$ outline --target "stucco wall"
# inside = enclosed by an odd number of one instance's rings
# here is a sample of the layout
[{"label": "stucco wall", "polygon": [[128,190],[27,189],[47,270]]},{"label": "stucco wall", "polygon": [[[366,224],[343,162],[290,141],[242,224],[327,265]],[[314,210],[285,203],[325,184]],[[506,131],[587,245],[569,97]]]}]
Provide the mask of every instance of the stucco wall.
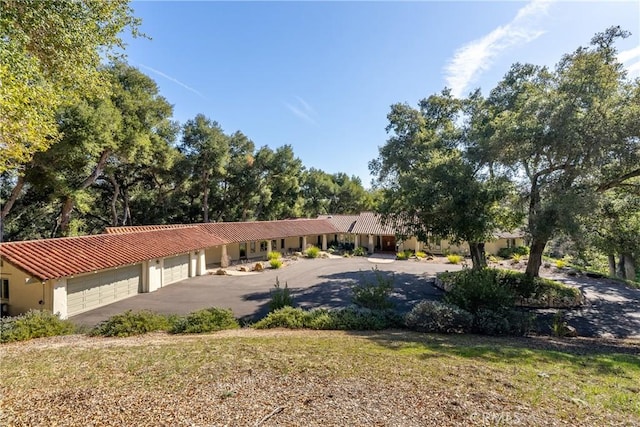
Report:
[{"label": "stucco wall", "polygon": [[5,261],[0,269],[0,276],[9,280],[9,315],[14,316],[25,312],[31,309],[46,309],[52,311],[53,307],[53,294],[50,281],[43,284],[40,280],[32,278],[32,277]]}]

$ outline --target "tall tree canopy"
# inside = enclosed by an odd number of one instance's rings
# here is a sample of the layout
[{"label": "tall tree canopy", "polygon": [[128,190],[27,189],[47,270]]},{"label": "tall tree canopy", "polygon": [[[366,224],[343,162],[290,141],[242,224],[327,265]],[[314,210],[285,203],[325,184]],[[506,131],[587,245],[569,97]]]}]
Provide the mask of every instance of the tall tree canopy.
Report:
[{"label": "tall tree canopy", "polygon": [[510,173],[511,178],[521,185],[528,201],[528,231],[531,236],[531,252],[526,273],[531,276],[538,275],[544,249],[550,238],[561,231],[572,233],[579,229],[579,218],[594,210],[595,193],[606,191],[621,185],[640,175],[640,81],[629,81],[622,66],[616,59],[615,39],[629,35],[616,26],[593,37],[591,48],[582,47],[562,58],[554,71],[528,64],[515,64],[489,96],[485,103],[474,112],[479,138],[472,140],[471,150],[493,169],[502,168]]},{"label": "tall tree canopy", "polygon": [[385,220],[395,225],[404,236],[413,235],[424,241],[433,236],[468,242],[474,267],[479,269],[485,265],[484,244],[501,225],[499,202],[506,197],[509,190],[506,180],[491,178],[467,156],[464,150],[466,133],[460,121],[464,103],[452,98],[449,91],[445,90],[441,95],[435,95],[421,101],[418,110],[404,104],[393,105],[388,116],[389,122],[387,129],[392,135],[380,151],[379,157],[370,163],[370,170],[377,175],[377,184],[383,189],[384,195],[380,210]]},{"label": "tall tree canopy", "polygon": [[87,0],[67,1],[45,0],[1,0],[0,5],[0,88],[0,173],[14,169],[30,161],[34,153],[45,150],[60,137],[55,115],[61,105],[87,96],[107,95],[109,88],[102,78],[99,69],[103,56],[112,57],[123,44],[120,35],[122,30],[128,27],[135,36],[140,21],[133,16],[128,0]]}]

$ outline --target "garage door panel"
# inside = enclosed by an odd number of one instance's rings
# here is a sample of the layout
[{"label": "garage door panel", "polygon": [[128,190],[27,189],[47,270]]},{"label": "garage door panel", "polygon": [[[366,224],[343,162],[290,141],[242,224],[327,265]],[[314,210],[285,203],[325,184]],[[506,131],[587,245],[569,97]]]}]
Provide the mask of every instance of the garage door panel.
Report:
[{"label": "garage door panel", "polygon": [[189,276],[189,254],[164,259],[163,276],[163,285],[167,285],[181,280],[187,279]]},{"label": "garage door panel", "polygon": [[124,267],[71,279],[67,281],[67,304],[69,316],[108,304],[133,295],[137,294],[140,286],[142,274],[141,265],[137,264],[132,266]]}]

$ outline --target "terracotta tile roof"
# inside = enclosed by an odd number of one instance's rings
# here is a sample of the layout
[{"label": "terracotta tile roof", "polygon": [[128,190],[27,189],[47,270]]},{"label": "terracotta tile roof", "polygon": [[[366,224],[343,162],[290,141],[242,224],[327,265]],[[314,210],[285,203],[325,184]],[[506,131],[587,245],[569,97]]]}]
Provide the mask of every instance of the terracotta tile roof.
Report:
[{"label": "terracotta tile roof", "polygon": [[352,233],[352,230],[356,222],[360,215],[322,215],[317,218],[326,220],[330,222],[342,233]]},{"label": "terracotta tile roof", "polygon": [[0,256],[8,262],[40,280],[52,279],[132,264],[151,259],[184,253],[223,244],[222,240],[195,227],[180,227],[182,228],[149,231],[125,234],[110,234],[4,243],[0,244]]},{"label": "terracotta tile roof", "polygon": [[[340,232],[330,221],[319,219],[295,219],[293,220],[236,222],[202,223],[187,225],[181,224],[173,227],[194,227],[206,233],[219,238],[225,243],[279,239],[280,238],[320,234],[328,234]],[[116,233],[135,233],[139,231],[144,231],[156,226],[130,226],[124,227],[107,228],[106,232],[111,234]],[[172,226],[160,226],[169,228]]]},{"label": "terracotta tile roof", "polygon": [[150,231],[170,229],[192,227],[195,225],[191,224],[166,224],[164,225],[153,225],[131,226],[106,227],[105,232],[107,234],[119,234],[143,231]]},{"label": "terracotta tile roof", "polygon": [[389,224],[386,225],[382,224],[381,219],[378,214],[371,212],[364,212],[359,215],[357,220],[352,229],[352,233],[357,234],[389,235],[394,235],[396,232],[395,228]]}]

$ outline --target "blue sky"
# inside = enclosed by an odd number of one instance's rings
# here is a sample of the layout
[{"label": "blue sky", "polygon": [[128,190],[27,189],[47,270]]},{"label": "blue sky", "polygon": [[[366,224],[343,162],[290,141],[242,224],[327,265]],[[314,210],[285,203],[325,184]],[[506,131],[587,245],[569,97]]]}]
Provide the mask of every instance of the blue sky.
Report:
[{"label": "blue sky", "polygon": [[486,94],[516,61],[553,66],[561,56],[589,43],[592,36],[612,25],[619,25],[634,34],[617,45],[631,75],[640,76],[640,1],[613,2],[535,1],[526,2],[205,2],[136,1],[132,3],[136,16],[142,18],[141,30],[153,40],[126,38],[128,62],[154,79],[159,85],[162,94],[174,107],[174,118],[182,123],[200,113],[218,122],[227,134],[241,129],[258,147],[290,144],[305,166],[318,168],[330,173],[343,172],[361,177],[365,187],[372,181],[367,166],[387,139],[385,130],[390,104],[404,101],[415,106],[419,100],[450,86],[456,95],[465,95],[478,86]]}]

